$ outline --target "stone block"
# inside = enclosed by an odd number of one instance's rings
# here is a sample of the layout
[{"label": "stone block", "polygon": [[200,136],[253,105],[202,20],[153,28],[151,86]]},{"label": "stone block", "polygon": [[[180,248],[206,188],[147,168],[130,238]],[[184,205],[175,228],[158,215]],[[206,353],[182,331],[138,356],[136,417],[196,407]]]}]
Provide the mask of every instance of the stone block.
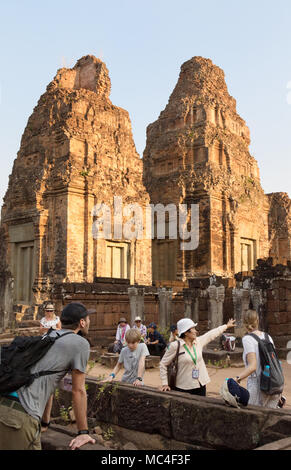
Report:
[{"label": "stone block", "polygon": [[90,349],[90,358],[88,358],[92,361],[98,361],[96,360],[100,359],[101,355],[101,350],[99,349]]},{"label": "stone block", "polygon": [[279,290],[279,299],[281,300],[285,300],[286,298],[286,288],[280,287]]},{"label": "stone block", "polygon": [[268,300],[267,305],[267,311],[270,312],[279,312],[280,310],[280,301],[278,300]]},{"label": "stone block", "polygon": [[267,314],[267,321],[269,325],[274,324],[284,324],[288,323],[288,313],[286,312],[273,312]]},{"label": "stone block", "polygon": [[[49,428],[46,432],[42,434],[41,438],[42,450],[70,450],[69,444],[76,434],[71,435],[71,436],[66,433],[59,430],[57,431]],[[78,450],[93,450],[95,451],[106,450],[106,448],[98,443],[93,444],[88,444],[83,446]]]},{"label": "stone block", "polygon": [[289,334],[288,330],[289,330],[288,324],[283,325],[281,324],[272,324],[270,325],[269,326],[269,332],[272,337],[275,336],[282,336],[287,335]]},{"label": "stone block", "polygon": [[287,335],[285,336],[273,337],[274,343],[277,349],[278,348],[284,348],[286,347],[288,342],[291,341],[291,335]]},{"label": "stone block", "polygon": [[280,439],[276,441],[270,443],[263,446],[261,446],[253,450],[260,451],[273,451],[280,450],[278,451],[287,450],[291,450],[291,437],[287,437],[289,438]]},{"label": "stone block", "polygon": [[[262,416],[250,410],[247,414],[242,410],[234,409],[212,404],[210,407],[209,402],[193,396],[191,400],[179,398],[171,403],[171,421],[173,437],[178,440],[198,445],[205,445],[206,443],[211,447],[217,449],[222,449],[229,448],[234,450],[251,449],[255,448],[259,444],[260,436],[260,430],[263,424]],[[245,431],[239,433],[239,438],[233,427],[235,422],[235,430],[242,429]],[[209,422],[211,408],[211,425]]]},{"label": "stone block", "polygon": [[111,353],[107,353],[103,355],[101,355],[101,364],[113,370],[116,365],[117,364],[119,355],[117,354]]}]

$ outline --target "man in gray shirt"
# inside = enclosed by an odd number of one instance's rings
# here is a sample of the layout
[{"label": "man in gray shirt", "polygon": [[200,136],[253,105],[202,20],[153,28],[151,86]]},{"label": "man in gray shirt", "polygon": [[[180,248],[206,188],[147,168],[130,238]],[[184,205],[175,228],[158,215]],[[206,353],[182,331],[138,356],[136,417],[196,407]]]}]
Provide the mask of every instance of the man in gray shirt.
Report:
[{"label": "man in gray shirt", "polygon": [[72,371],[72,398],[78,433],[77,437],[71,441],[70,446],[73,451],[85,444],[96,442],[89,436],[87,422],[87,396],[85,388],[85,374],[90,352],[90,347],[88,341],[77,333],[86,335],[89,329],[90,321],[89,312],[84,305],[77,303],[71,303],[64,308],[61,315],[62,330],[50,332],[51,336],[65,335],[57,339],[42,359],[37,362],[31,369],[32,373],[43,371],[57,371],[53,374],[41,376],[35,379],[30,386],[22,387],[4,399],[0,399],[0,449],[7,450],[41,449],[40,440],[40,421],[45,429],[49,424],[53,394],[59,382],[68,371]]}]

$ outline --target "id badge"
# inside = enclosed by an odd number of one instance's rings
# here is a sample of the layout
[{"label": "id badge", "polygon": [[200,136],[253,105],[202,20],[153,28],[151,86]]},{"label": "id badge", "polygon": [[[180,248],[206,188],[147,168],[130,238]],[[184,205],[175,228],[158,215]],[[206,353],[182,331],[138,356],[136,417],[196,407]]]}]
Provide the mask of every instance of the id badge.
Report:
[{"label": "id badge", "polygon": [[192,378],[195,379],[199,379],[199,370],[197,369],[193,369],[192,372]]}]

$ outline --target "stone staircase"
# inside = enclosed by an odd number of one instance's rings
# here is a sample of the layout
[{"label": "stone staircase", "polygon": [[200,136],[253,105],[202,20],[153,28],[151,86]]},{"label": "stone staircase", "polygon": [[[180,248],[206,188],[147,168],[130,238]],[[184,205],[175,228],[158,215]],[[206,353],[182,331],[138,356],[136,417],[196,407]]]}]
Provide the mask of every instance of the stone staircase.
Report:
[{"label": "stone staircase", "polygon": [[6,331],[0,334],[0,347],[6,345],[10,344],[15,337],[18,336],[35,336],[39,335],[39,326],[40,324],[38,320],[22,320],[18,322],[16,322],[16,327],[13,329],[6,330]]}]

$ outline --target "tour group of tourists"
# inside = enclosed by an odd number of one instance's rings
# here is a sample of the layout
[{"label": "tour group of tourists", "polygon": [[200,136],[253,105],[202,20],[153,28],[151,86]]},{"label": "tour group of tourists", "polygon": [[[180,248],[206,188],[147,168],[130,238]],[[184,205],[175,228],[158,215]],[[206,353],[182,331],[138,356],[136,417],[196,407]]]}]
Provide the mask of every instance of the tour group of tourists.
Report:
[{"label": "tour group of tourists", "polygon": [[[0,450],[24,449],[33,450],[41,450],[41,433],[46,431],[49,426],[54,393],[60,381],[69,370],[72,377],[72,401],[78,433],[71,441],[69,445],[72,450],[96,441],[89,434],[87,419],[87,397],[85,385],[86,373],[90,352],[90,345],[86,338],[90,325],[90,311],[81,303],[73,302],[65,306],[58,317],[53,306],[49,301],[45,307],[44,316],[40,322],[40,344],[42,348],[49,335],[51,342],[40,358],[30,369],[31,379],[21,387],[20,378],[13,378],[18,386],[8,386],[7,369],[0,365]],[[171,334],[167,343],[155,324],[143,325],[141,317],[137,317],[131,328],[125,318],[120,318],[114,343],[108,348],[118,356],[116,367],[103,382],[110,382],[116,379],[123,365],[124,370],[120,381],[139,387],[144,386],[145,361],[147,356],[152,355],[160,356],[160,373],[161,383],[160,390],[164,392],[172,390],[198,396],[206,396],[206,388],[210,380],[203,357],[203,348],[208,344],[236,325],[232,318],[225,324],[199,335],[194,322],[189,318],[183,318],[170,328]],[[270,366],[262,367],[261,343],[267,345],[270,351],[274,346],[272,338],[259,329],[259,319],[256,311],[251,309],[244,314],[243,321],[247,334],[242,338],[244,369],[238,376],[228,379],[224,386],[222,395],[227,404],[238,403],[276,408],[285,402],[281,389],[274,388],[274,393],[263,392],[262,379],[270,381]],[[169,367],[176,362],[175,385],[171,388],[169,382]],[[247,380],[245,387],[241,387],[241,382]],[[9,347],[6,354],[8,358]]]}]

